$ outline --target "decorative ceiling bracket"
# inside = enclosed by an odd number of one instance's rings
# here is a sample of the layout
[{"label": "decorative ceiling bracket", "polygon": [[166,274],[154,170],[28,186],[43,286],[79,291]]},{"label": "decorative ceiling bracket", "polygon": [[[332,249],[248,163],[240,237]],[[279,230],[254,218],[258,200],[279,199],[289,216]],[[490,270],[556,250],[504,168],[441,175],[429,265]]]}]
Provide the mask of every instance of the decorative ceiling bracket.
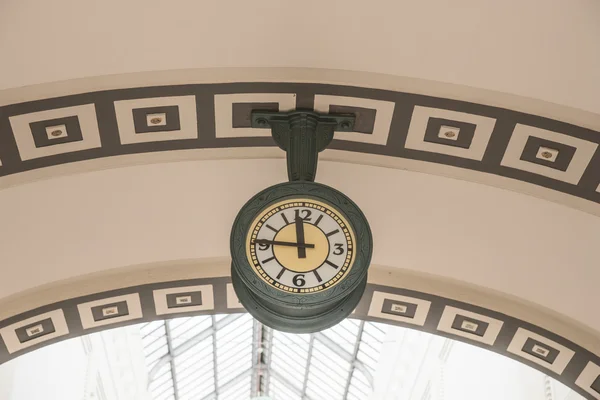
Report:
[{"label": "decorative ceiling bracket", "polygon": [[252,128],[271,128],[273,138],[279,147],[287,153],[287,161],[289,181],[315,181],[318,158],[318,153],[324,150],[331,143],[335,131],[351,132],[354,128],[355,116],[350,114],[330,114],[324,115],[310,111],[297,110],[289,112],[277,112],[253,111],[251,115]]}]

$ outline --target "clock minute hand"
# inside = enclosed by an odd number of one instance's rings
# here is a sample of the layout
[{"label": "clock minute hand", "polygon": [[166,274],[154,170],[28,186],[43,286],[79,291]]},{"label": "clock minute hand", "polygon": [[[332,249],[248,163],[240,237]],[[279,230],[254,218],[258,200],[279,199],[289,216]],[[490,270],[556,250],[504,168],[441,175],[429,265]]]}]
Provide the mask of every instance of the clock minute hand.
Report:
[{"label": "clock minute hand", "polygon": [[[295,220],[296,233],[297,237],[297,241],[299,245],[304,245],[305,243],[305,239],[303,221],[298,215]],[[306,258],[306,248],[304,247],[298,247],[298,258]]]},{"label": "clock minute hand", "polygon": [[314,244],[298,243],[289,242],[277,241],[272,241],[264,239],[256,239],[254,243],[261,244],[278,245],[282,246],[286,246],[302,248],[314,248],[315,246]]}]

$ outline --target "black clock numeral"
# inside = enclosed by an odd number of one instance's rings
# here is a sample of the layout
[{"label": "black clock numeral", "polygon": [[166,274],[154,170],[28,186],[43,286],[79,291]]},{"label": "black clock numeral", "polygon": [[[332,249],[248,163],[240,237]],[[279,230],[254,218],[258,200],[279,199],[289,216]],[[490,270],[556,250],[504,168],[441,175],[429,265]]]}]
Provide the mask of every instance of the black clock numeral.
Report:
[{"label": "black clock numeral", "polygon": [[340,255],[344,253],[344,251],[343,244],[339,243],[334,244],[335,248],[333,252],[334,255]]},{"label": "black clock numeral", "polygon": [[305,275],[303,274],[297,274],[299,275],[295,275],[292,280],[293,280],[293,284],[298,287],[303,287],[306,283],[305,279],[304,278]]},{"label": "black clock numeral", "polygon": [[[295,212],[295,219],[300,218],[306,221],[310,222],[311,220],[312,211],[307,209],[301,210],[296,209]],[[301,212],[305,215],[302,217],[300,217],[300,214]]]},{"label": "black clock numeral", "polygon": [[259,249],[260,251],[264,251],[269,249],[270,245],[266,243],[258,243]]}]

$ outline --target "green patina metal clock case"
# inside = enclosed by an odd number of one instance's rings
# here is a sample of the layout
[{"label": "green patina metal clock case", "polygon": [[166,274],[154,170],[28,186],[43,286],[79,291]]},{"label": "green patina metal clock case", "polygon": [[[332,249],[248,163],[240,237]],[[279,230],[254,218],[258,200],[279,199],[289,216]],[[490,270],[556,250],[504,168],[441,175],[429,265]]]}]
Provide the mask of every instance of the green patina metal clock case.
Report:
[{"label": "green patina metal clock case", "polygon": [[335,131],[353,131],[354,115],[322,115],[306,111],[295,111],[290,113],[252,112],[252,127],[271,128],[273,137],[280,148],[287,152],[288,176],[290,181],[269,187],[252,197],[240,210],[234,222],[231,234],[232,282],[240,302],[256,319],[268,326],[278,330],[297,333],[307,333],[319,331],[335,325],[348,316],[358,304],[365,289],[372,252],[373,241],[368,221],[358,206],[344,194],[328,186],[314,182],[319,153],[331,143]]}]

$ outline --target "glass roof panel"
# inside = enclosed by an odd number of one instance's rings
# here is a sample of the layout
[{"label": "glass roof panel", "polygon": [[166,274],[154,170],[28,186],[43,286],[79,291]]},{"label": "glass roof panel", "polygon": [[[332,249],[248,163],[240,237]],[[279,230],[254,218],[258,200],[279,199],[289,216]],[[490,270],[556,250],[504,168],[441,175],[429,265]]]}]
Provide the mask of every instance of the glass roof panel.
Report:
[{"label": "glass roof panel", "polygon": [[[178,318],[147,323],[100,332],[51,345],[27,354],[0,366],[0,382],[7,382],[6,376],[11,376],[10,400],[32,400],[44,393],[43,399],[81,400],[43,378],[45,373],[58,382],[60,373],[83,377],[79,383],[69,380],[69,385],[77,383],[86,392],[85,400],[241,400],[249,399],[292,400],[350,399],[403,400],[529,400],[533,399],[580,400],[584,398],[548,376],[513,360],[464,343],[401,327],[349,319],[330,329],[316,334],[297,335],[274,331],[253,320],[248,313]],[[46,372],[31,375],[33,370]]]}]

